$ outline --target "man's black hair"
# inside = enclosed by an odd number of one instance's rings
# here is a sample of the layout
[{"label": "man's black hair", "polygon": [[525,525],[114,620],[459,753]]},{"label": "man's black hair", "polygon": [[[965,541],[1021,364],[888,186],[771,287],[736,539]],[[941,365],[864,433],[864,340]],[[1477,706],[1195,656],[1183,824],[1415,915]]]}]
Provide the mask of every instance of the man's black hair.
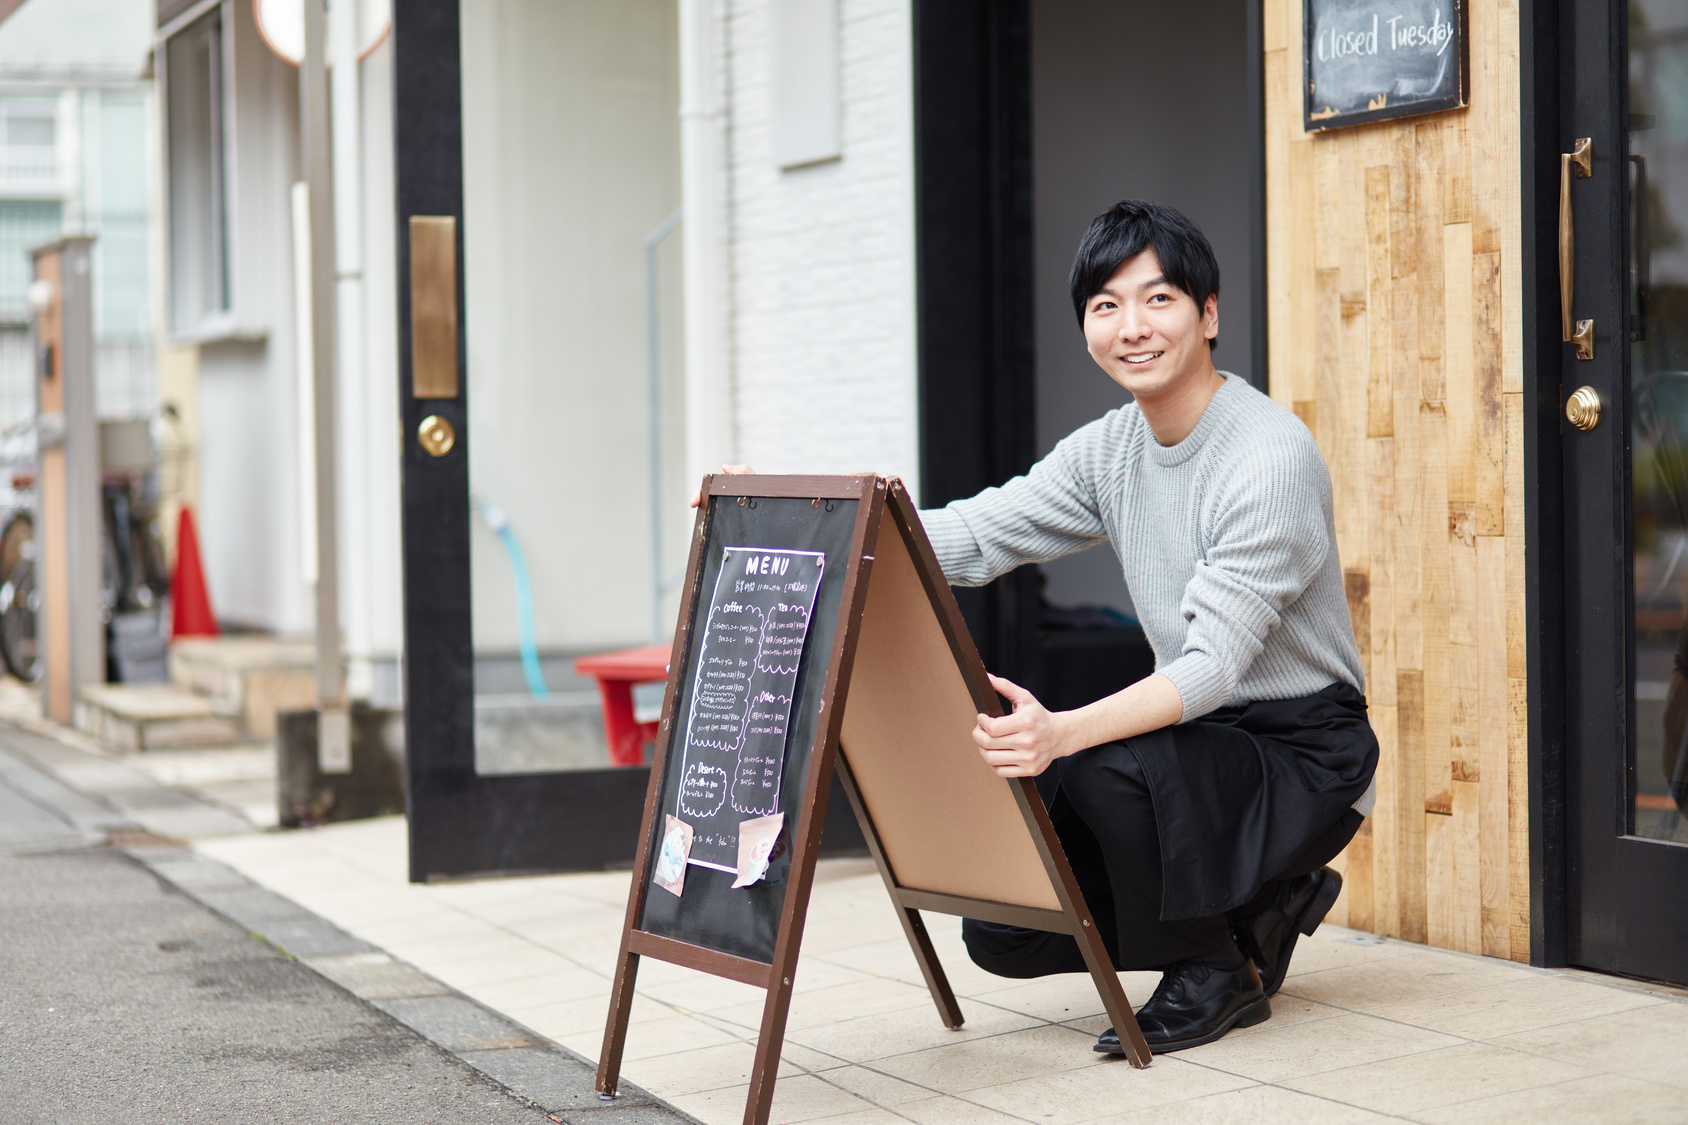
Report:
[{"label": "man's black hair", "polygon": [[1152,248],[1168,282],[1194,299],[1204,309],[1208,296],[1218,296],[1221,275],[1212,247],[1200,228],[1181,212],[1169,206],[1138,200],[1123,200],[1093,220],[1082,239],[1071,269],[1069,281],[1076,316],[1082,329],[1087,302],[1101,290],[1122,264],[1147,248]]}]

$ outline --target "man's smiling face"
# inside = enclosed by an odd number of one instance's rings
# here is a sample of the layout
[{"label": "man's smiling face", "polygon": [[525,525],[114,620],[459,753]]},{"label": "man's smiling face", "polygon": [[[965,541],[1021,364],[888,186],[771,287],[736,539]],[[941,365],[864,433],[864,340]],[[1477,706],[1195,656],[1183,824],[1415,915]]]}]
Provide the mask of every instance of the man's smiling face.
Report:
[{"label": "man's smiling face", "polygon": [[1149,247],[1124,262],[1098,293],[1091,296],[1085,305],[1084,328],[1088,349],[1096,363],[1118,384],[1139,399],[1156,397],[1213,368],[1208,341],[1218,336],[1217,296],[1209,296],[1204,307],[1164,277],[1156,253]]}]

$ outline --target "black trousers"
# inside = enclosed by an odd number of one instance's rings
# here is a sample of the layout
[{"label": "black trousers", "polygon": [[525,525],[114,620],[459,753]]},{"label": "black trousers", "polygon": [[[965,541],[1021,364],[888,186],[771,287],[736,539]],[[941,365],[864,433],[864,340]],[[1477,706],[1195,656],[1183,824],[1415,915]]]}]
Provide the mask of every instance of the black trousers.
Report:
[{"label": "black trousers", "polygon": [[[1100,745],[1055,763],[1060,783],[1050,804],[1050,816],[1105,945],[1119,970],[1157,970],[1184,960],[1230,960],[1238,957],[1227,914],[1163,919],[1164,883],[1161,831],[1151,779],[1131,742]],[[963,922],[963,938],[972,959],[983,969],[1004,977],[1023,978],[1087,970],[1075,940],[1070,936],[968,919]],[[1324,823],[1300,826],[1298,840],[1308,840],[1251,898],[1233,907],[1229,914],[1244,918],[1264,908],[1282,880],[1311,872],[1339,854],[1364,819],[1351,808],[1343,808]]]}]

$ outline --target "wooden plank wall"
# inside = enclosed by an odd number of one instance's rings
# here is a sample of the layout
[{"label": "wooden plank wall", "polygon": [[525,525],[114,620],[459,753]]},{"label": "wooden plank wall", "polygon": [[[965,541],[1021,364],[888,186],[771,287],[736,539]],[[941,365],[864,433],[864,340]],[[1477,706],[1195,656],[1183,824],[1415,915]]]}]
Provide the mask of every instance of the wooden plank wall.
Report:
[{"label": "wooden plank wall", "polygon": [[1529,905],[1524,706],[1525,697],[1518,36],[1517,0],[1472,0],[1470,19],[1472,90],[1468,109],[1312,135],[1302,129],[1302,0],[1262,0],[1266,83],[1266,165],[1271,395],[1296,411],[1315,435],[1333,473],[1338,543],[1381,749],[1377,809],[1344,855],[1345,891],[1330,919],[1353,927],[1470,952],[1527,961]]}]

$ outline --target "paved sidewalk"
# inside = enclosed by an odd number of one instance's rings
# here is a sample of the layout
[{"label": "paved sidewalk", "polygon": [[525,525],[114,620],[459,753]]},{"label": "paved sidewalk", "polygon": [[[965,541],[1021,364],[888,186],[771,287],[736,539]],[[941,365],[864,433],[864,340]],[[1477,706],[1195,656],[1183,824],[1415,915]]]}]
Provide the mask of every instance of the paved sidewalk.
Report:
[{"label": "paved sidewalk", "polygon": [[[1106,1021],[1087,979],[1071,976],[1019,983],[984,974],[966,961],[957,920],[929,915],[930,929],[968,1021],[960,1032],[941,1027],[877,875],[866,861],[827,861],[814,891],[774,1110],[775,1122],[891,1123],[1276,1122],[1315,1125],[1395,1118],[1426,1122],[1688,1122],[1688,993],[1581,973],[1553,972],[1325,927],[1302,944],[1271,1021],[1208,1046],[1157,1059],[1146,1072],[1090,1052]],[[589,1059],[598,1053],[630,876],[625,873],[510,878],[415,886],[407,883],[403,820],[392,818],[308,830],[203,840],[198,850],[468,996]],[[741,1120],[762,994],[757,989],[648,960],[642,965],[624,1069],[626,1079],[711,1125]],[[1151,974],[1126,974],[1127,994],[1140,1004],[1154,988]]]}]

